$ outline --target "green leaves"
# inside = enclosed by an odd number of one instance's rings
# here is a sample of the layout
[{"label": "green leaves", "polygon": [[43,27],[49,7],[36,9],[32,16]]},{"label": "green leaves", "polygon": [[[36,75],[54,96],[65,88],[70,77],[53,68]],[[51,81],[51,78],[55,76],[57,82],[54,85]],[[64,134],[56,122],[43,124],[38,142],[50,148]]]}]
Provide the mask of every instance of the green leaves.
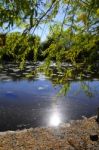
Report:
[{"label": "green leaves", "polygon": [[6,27],[10,28],[16,25],[17,26],[19,27],[23,25],[21,24],[24,24],[24,30],[27,31],[28,29],[29,33],[33,28],[37,28],[40,24],[48,24],[52,22],[53,22],[51,25],[55,22],[56,22],[59,14],[61,14],[60,21],[60,22],[62,25],[62,27],[70,28],[71,32],[72,33],[77,32],[77,29],[80,28],[85,32],[94,28],[96,29],[98,25],[94,27],[94,26],[98,20],[99,13],[98,11],[99,7],[99,3],[98,0],[93,1],[93,0],[86,1],[84,0],[83,1],[79,0],[56,0],[48,1],[40,0],[42,1],[36,0],[29,0],[31,1],[23,0],[24,1],[16,0],[12,1],[6,0],[1,0],[0,7],[0,22],[1,22],[0,26],[2,26],[3,27],[6,22]]},{"label": "green leaves", "polygon": [[[94,0],[87,0],[89,1],[81,0],[53,0],[49,1],[41,0],[42,1],[36,0],[28,0],[30,1],[24,0],[23,1],[17,0],[12,1],[6,0],[1,0],[0,7],[0,26],[6,29],[11,28],[15,26],[19,27],[23,27],[25,35],[20,35],[19,33],[15,34],[11,34],[7,36],[7,41],[5,51],[7,54],[11,55],[18,60],[22,61],[22,65],[27,58],[31,53],[35,62],[38,58],[43,52],[43,57],[46,58],[45,64],[47,69],[53,60],[56,62],[57,68],[60,72],[61,69],[60,64],[63,62],[69,62],[75,68],[70,68],[70,70],[66,70],[64,74],[64,78],[73,77],[74,72],[77,72],[78,76],[83,77],[84,72],[94,72],[96,65],[98,61],[99,53],[98,46],[99,36],[98,38],[99,32],[99,4],[98,0],[92,1]],[[50,25],[50,31],[46,41],[41,46],[42,48],[40,49],[40,38],[33,36],[25,33],[31,33],[32,30],[34,34],[38,26],[42,25],[40,24],[45,24]],[[60,18],[57,17],[60,16]]]},{"label": "green leaves", "polygon": [[3,57],[3,55],[9,55],[9,57],[13,57],[13,60],[17,61],[21,61],[21,66],[23,66],[26,60],[27,59],[31,59],[29,58],[31,53],[32,60],[36,60],[37,58],[38,51],[40,46],[40,38],[36,36],[28,35],[22,35],[21,33],[17,32],[15,33],[11,33],[6,36],[6,44],[3,49],[4,49],[3,54],[1,60]]}]

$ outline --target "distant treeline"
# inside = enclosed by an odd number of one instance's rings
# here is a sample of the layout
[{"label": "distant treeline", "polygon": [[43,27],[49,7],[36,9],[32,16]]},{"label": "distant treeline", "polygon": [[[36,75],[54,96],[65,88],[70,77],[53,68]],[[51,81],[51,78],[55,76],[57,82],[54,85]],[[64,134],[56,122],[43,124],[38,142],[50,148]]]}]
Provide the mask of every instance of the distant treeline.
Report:
[{"label": "distant treeline", "polygon": [[64,61],[70,62],[73,64],[82,64],[82,63],[86,65],[89,64],[91,68],[92,67],[97,65],[97,62],[99,65],[99,40],[97,35],[83,34],[76,34],[71,37],[67,36],[69,35],[69,31],[63,31],[62,34],[60,34],[58,25],[57,26],[53,28],[53,32],[49,32],[51,33],[49,34],[46,41],[42,42],[41,41],[40,37],[36,35],[27,34],[23,34],[18,32],[15,32],[7,34],[6,35],[0,34],[0,60],[3,61],[19,61],[21,62],[25,60],[29,60],[33,61],[40,60],[44,60],[44,59],[50,63],[49,61],[54,60],[59,63],[63,62]]},{"label": "distant treeline", "polygon": [[41,60],[45,58],[42,56],[41,47],[40,37],[36,36],[32,36],[31,34],[27,35],[22,34],[18,32],[14,32],[16,33],[11,33],[4,35],[6,34],[0,34],[0,57],[1,61],[23,61],[23,59],[26,60],[34,60],[38,59]]}]

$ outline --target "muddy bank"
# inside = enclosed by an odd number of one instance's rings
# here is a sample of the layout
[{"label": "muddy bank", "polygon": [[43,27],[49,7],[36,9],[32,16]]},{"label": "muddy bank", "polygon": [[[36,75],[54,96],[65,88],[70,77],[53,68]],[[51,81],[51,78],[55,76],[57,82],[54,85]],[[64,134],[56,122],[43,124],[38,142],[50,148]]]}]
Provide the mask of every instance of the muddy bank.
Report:
[{"label": "muddy bank", "polygon": [[89,118],[83,118],[82,120],[72,121],[66,124],[62,124],[58,127],[48,128],[33,128],[27,129],[20,131],[13,131],[1,132],[0,135],[0,150],[99,150],[99,124],[97,124],[96,119],[96,117],[93,117]]}]

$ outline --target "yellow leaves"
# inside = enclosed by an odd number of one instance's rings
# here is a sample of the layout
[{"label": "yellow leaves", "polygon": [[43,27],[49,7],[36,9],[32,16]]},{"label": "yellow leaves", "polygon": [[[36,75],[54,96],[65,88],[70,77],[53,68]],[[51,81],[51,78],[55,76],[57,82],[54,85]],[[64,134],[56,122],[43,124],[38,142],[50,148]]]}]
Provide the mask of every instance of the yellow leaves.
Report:
[{"label": "yellow leaves", "polygon": [[70,1],[68,0],[63,0],[64,3],[68,3]]},{"label": "yellow leaves", "polygon": [[96,11],[96,13],[99,17],[99,7]]},{"label": "yellow leaves", "polygon": [[79,15],[77,19],[79,21],[77,22],[82,21],[86,26],[87,22],[87,15],[84,13],[83,13]]}]

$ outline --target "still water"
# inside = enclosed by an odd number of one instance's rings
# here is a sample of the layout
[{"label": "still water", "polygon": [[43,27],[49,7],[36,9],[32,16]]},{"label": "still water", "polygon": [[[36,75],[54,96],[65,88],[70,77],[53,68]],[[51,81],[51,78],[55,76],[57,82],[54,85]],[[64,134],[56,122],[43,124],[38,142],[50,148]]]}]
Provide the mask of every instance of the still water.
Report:
[{"label": "still water", "polygon": [[[25,78],[28,73],[33,70],[40,65],[39,64],[39,63],[34,65],[32,64],[27,63],[25,70],[21,71],[19,69],[17,64],[13,64],[9,63],[11,64],[0,65],[0,131],[13,130],[21,129],[25,128],[45,126],[57,126],[62,123],[67,122],[72,119],[79,119],[83,117],[81,116],[85,116],[89,117],[93,115],[96,115],[97,107],[99,107],[99,80],[95,79],[90,81],[71,81],[70,85],[70,89],[66,95],[62,94],[63,95],[58,95],[59,90],[60,90],[62,85],[53,85],[53,83],[50,78],[46,77],[43,73],[38,73],[35,77],[28,79]],[[82,88],[84,83],[85,84],[86,84],[88,88],[90,94],[86,93],[86,89]],[[58,75],[57,73],[56,76]]]}]

